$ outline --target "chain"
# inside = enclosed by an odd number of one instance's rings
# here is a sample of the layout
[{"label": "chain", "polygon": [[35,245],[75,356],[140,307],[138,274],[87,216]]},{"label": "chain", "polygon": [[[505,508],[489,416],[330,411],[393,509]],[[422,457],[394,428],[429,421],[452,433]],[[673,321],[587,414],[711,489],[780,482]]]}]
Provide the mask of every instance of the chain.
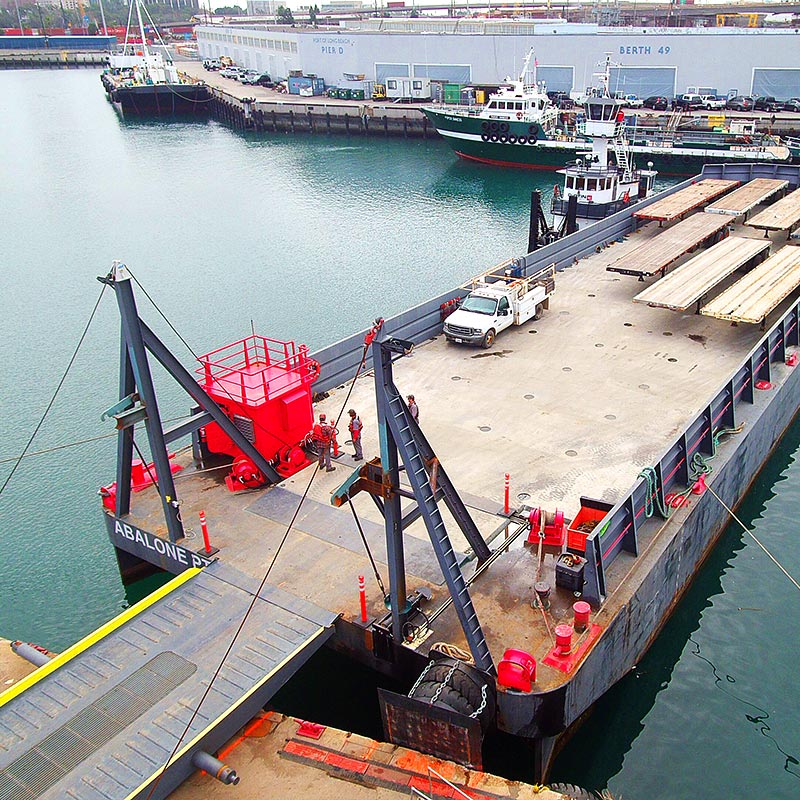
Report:
[{"label": "chain", "polygon": [[452,666],[444,680],[440,685],[431,699],[429,704],[432,706],[437,702],[443,690],[448,684],[454,673],[458,667],[458,661]]},{"label": "chain", "polygon": [[431,669],[435,662],[432,659],[426,666],[420,675],[410,691],[407,696],[410,698],[414,697],[415,692],[419,686],[430,669]]},{"label": "chain", "polygon": [[487,684],[484,683],[481,688],[481,692],[482,698],[481,703],[477,709],[471,714],[470,713],[470,718],[474,719],[478,718],[485,708],[487,701]]}]

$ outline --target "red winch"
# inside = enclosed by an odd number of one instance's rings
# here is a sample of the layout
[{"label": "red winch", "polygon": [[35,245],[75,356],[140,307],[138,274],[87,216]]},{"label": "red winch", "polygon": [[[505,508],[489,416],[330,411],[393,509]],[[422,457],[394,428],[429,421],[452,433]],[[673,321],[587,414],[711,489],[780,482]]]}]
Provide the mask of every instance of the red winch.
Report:
[{"label": "red winch", "polygon": [[[201,368],[197,370],[200,384],[259,453],[272,463],[279,474],[288,477],[311,463],[301,445],[313,423],[312,393],[311,385],[319,375],[319,364],[309,357],[306,346],[253,335],[199,357]],[[200,438],[207,452],[234,456],[232,470],[226,478],[226,484],[231,491],[258,487],[266,481],[264,475],[216,423],[211,423],[201,429]]]},{"label": "red winch", "polygon": [[543,527],[544,538],[542,542],[544,546],[561,547],[564,543],[566,528],[563,511],[557,510],[553,513],[549,512],[543,512],[541,508],[534,508],[529,515],[529,521],[531,528],[527,541],[531,544],[538,544],[540,531]]}]

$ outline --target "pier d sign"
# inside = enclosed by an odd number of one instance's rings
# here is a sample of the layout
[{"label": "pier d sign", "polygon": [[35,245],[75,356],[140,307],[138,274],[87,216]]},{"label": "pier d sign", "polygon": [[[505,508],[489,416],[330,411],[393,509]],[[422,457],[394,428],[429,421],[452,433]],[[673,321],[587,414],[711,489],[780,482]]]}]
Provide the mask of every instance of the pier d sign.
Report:
[{"label": "pier d sign", "polygon": [[104,514],[110,540],[115,546],[171,573],[177,574],[189,568],[202,568],[210,565],[216,560],[192,551],[182,546],[161,538],[145,530],[136,527],[109,514]]}]

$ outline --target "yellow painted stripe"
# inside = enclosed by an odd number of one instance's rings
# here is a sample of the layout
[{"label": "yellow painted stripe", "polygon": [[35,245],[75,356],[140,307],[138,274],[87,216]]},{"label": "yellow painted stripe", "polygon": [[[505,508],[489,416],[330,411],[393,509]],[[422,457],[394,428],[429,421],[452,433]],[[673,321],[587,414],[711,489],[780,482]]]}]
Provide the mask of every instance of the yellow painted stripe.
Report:
[{"label": "yellow painted stripe", "polygon": [[327,628],[321,627],[278,664],[247,692],[235,703],[228,708],[224,713],[220,715],[188,743],[184,745],[168,763],[166,767],[162,767],[127,796],[124,800],[132,800],[150,785],[164,771],[179,760],[201,740],[204,736],[244,702],[286,664],[293,659],[296,654],[321,635]]},{"label": "yellow painted stripe", "polygon": [[103,625],[0,694],[0,707],[9,702],[72,659],[98,642],[201,572],[199,568],[189,568],[163,586]]}]

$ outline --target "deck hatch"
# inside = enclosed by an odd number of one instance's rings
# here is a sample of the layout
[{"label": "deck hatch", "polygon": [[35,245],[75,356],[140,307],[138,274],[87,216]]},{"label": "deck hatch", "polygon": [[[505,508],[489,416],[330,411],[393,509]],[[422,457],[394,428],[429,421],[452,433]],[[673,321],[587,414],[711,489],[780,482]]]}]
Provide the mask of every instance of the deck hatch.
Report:
[{"label": "deck hatch", "polygon": [[196,671],[197,665],[168,650],[157,655],[92,704],[75,715],[33,748],[0,771],[0,795],[6,800],[27,799],[41,795],[77,766],[165,697]]}]

